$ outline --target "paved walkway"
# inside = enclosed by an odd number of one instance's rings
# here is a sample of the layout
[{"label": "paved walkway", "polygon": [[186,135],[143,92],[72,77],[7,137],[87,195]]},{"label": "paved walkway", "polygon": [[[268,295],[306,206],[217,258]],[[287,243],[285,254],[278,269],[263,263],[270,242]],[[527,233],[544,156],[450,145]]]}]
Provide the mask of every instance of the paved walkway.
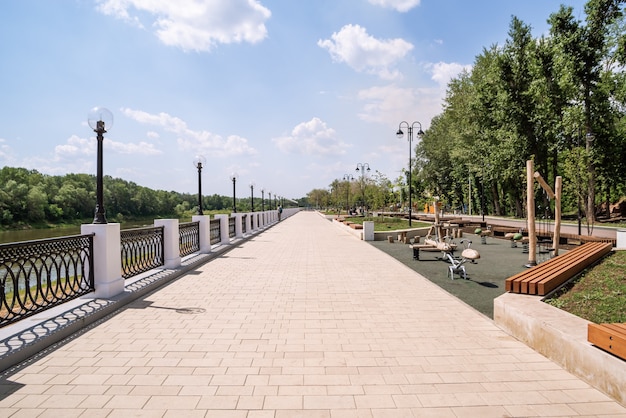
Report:
[{"label": "paved walkway", "polygon": [[488,319],[394,259],[311,212],[303,212],[289,218],[160,289],[133,302],[117,313],[7,375],[0,382],[0,417],[185,417],[431,417],[626,416],[626,409],[502,331]]}]

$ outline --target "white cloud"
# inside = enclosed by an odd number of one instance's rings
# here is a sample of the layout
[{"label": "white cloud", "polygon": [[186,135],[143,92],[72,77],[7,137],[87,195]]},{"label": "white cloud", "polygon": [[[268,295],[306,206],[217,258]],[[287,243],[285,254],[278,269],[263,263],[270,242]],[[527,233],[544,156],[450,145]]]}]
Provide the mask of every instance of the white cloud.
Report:
[{"label": "white cloud", "polygon": [[144,111],[122,108],[121,110],[124,115],[140,123],[162,127],[164,130],[175,133],[178,137],[177,142],[180,149],[186,151],[190,150],[200,154],[212,155],[218,157],[245,155],[254,155],[258,152],[249,144],[247,139],[236,135],[231,135],[225,138],[219,135],[206,131],[195,131],[187,127],[186,122],[179,118],[175,117],[163,112],[156,114],[151,114]]},{"label": "white cloud", "polygon": [[3,160],[8,161],[12,159],[12,156],[13,152],[10,146],[6,144],[6,142],[4,139],[0,138],[0,159]]},{"label": "white cloud", "polygon": [[333,33],[330,39],[318,40],[318,46],[327,49],[334,61],[344,62],[356,71],[377,75],[384,79],[396,79],[401,77],[399,71],[392,69],[395,64],[414,48],[412,44],[400,38],[385,40],[379,40],[368,34],[365,29],[358,25],[346,25],[338,32]]},{"label": "white cloud", "polygon": [[290,154],[313,155],[321,156],[332,155],[345,155],[348,145],[337,138],[335,130],[327,126],[325,122],[316,117],[307,122],[300,123],[292,130],[291,135],[272,139],[274,143],[282,152]]},{"label": "white cloud", "polygon": [[[187,51],[209,51],[217,44],[224,44],[245,42],[254,43],[262,41],[268,34],[264,23],[271,17],[271,12],[256,0],[98,0],[98,10],[104,14],[113,16],[131,22],[140,27],[155,27],[157,36],[164,44],[177,47]],[[149,14],[155,21],[145,25],[141,23],[140,16],[132,16],[133,9],[144,17]]]},{"label": "white cloud", "polygon": [[369,3],[387,8],[391,8],[396,10],[400,12],[406,12],[415,7],[419,6],[421,0],[369,0]]},{"label": "white cloud", "polygon": [[437,62],[439,63],[431,64],[427,65],[427,69],[431,70],[432,76],[432,80],[434,81],[441,87],[447,88],[447,86],[451,79],[456,77],[464,71],[471,71],[473,65],[464,65],[457,63],[451,63]]},{"label": "white cloud", "polygon": [[96,153],[96,139],[91,140],[72,135],[65,144],[58,145],[54,148],[55,160],[64,159],[68,159],[86,156],[95,155]]},{"label": "white cloud", "polygon": [[[72,134],[65,144],[57,145],[54,149],[55,161],[66,159],[70,159],[83,157],[94,156],[97,151],[97,143],[95,138],[85,139]],[[156,149],[153,144],[142,141],[138,143],[123,143],[105,138],[103,144],[104,149],[119,154],[148,155],[155,155],[162,154],[162,151]]]}]

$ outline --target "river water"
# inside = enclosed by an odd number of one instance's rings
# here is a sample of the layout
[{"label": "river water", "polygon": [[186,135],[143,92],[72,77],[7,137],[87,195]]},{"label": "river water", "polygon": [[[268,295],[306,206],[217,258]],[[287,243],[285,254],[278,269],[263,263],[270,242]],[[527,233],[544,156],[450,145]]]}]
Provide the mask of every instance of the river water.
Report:
[{"label": "river water", "polygon": [[[78,235],[81,233],[80,226],[73,226],[69,227],[42,229],[15,230],[9,231],[0,231],[0,244],[17,242],[43,239],[74,235]],[[123,222],[120,227],[122,230],[154,225],[149,221],[138,221],[134,222]]]}]

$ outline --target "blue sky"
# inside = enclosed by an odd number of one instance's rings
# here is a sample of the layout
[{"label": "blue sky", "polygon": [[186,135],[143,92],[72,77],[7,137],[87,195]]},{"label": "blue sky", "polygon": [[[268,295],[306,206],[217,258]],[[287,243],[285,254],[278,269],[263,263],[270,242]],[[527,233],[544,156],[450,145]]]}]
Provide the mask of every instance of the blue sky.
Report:
[{"label": "blue sky", "polygon": [[113,113],[114,123],[104,138],[104,173],[155,189],[197,193],[197,172],[191,162],[198,153],[207,158],[202,177],[203,194],[232,195],[231,173],[238,173],[237,197],[250,196],[250,183],[254,181],[256,198],[262,188],[276,195],[299,199],[315,188],[328,188],[332,181],[354,173],[358,163],[365,164],[394,181],[408,164],[409,141],[395,137],[400,121],[419,121],[425,130],[433,117],[440,113],[447,82],[464,68],[470,68],[482,48],[505,43],[512,15],[532,26],[535,37],[548,32],[547,18],[563,4],[574,7],[575,16],[584,21],[583,1],[521,0],[219,0],[4,0],[0,5],[0,165],[22,167],[53,175],[96,172],[96,136],[87,124],[87,115],[94,106],[104,106]]}]

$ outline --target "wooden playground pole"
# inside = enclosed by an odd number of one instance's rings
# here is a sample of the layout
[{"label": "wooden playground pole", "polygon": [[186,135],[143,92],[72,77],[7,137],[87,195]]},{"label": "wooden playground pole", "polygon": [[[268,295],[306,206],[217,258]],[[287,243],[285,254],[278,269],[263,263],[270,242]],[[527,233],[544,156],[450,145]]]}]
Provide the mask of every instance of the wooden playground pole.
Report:
[{"label": "wooden playground pole", "polygon": [[529,253],[527,267],[531,267],[537,265],[536,256],[536,249],[537,243],[535,225],[535,210],[534,187],[534,175],[533,160],[527,160],[527,219],[529,246]]},{"label": "wooden playground pole", "polygon": [[554,256],[558,256],[558,247],[560,240],[561,214],[562,176],[557,176],[555,180],[555,191],[552,190],[542,177],[539,172],[535,172],[534,177],[546,192],[550,199],[554,199],[555,203],[555,220],[553,234],[553,246]]},{"label": "wooden playground pole", "polygon": [[555,219],[553,241],[554,256],[558,256],[558,248],[560,240],[561,218],[561,206],[562,184],[562,177],[558,175],[555,179]]}]

